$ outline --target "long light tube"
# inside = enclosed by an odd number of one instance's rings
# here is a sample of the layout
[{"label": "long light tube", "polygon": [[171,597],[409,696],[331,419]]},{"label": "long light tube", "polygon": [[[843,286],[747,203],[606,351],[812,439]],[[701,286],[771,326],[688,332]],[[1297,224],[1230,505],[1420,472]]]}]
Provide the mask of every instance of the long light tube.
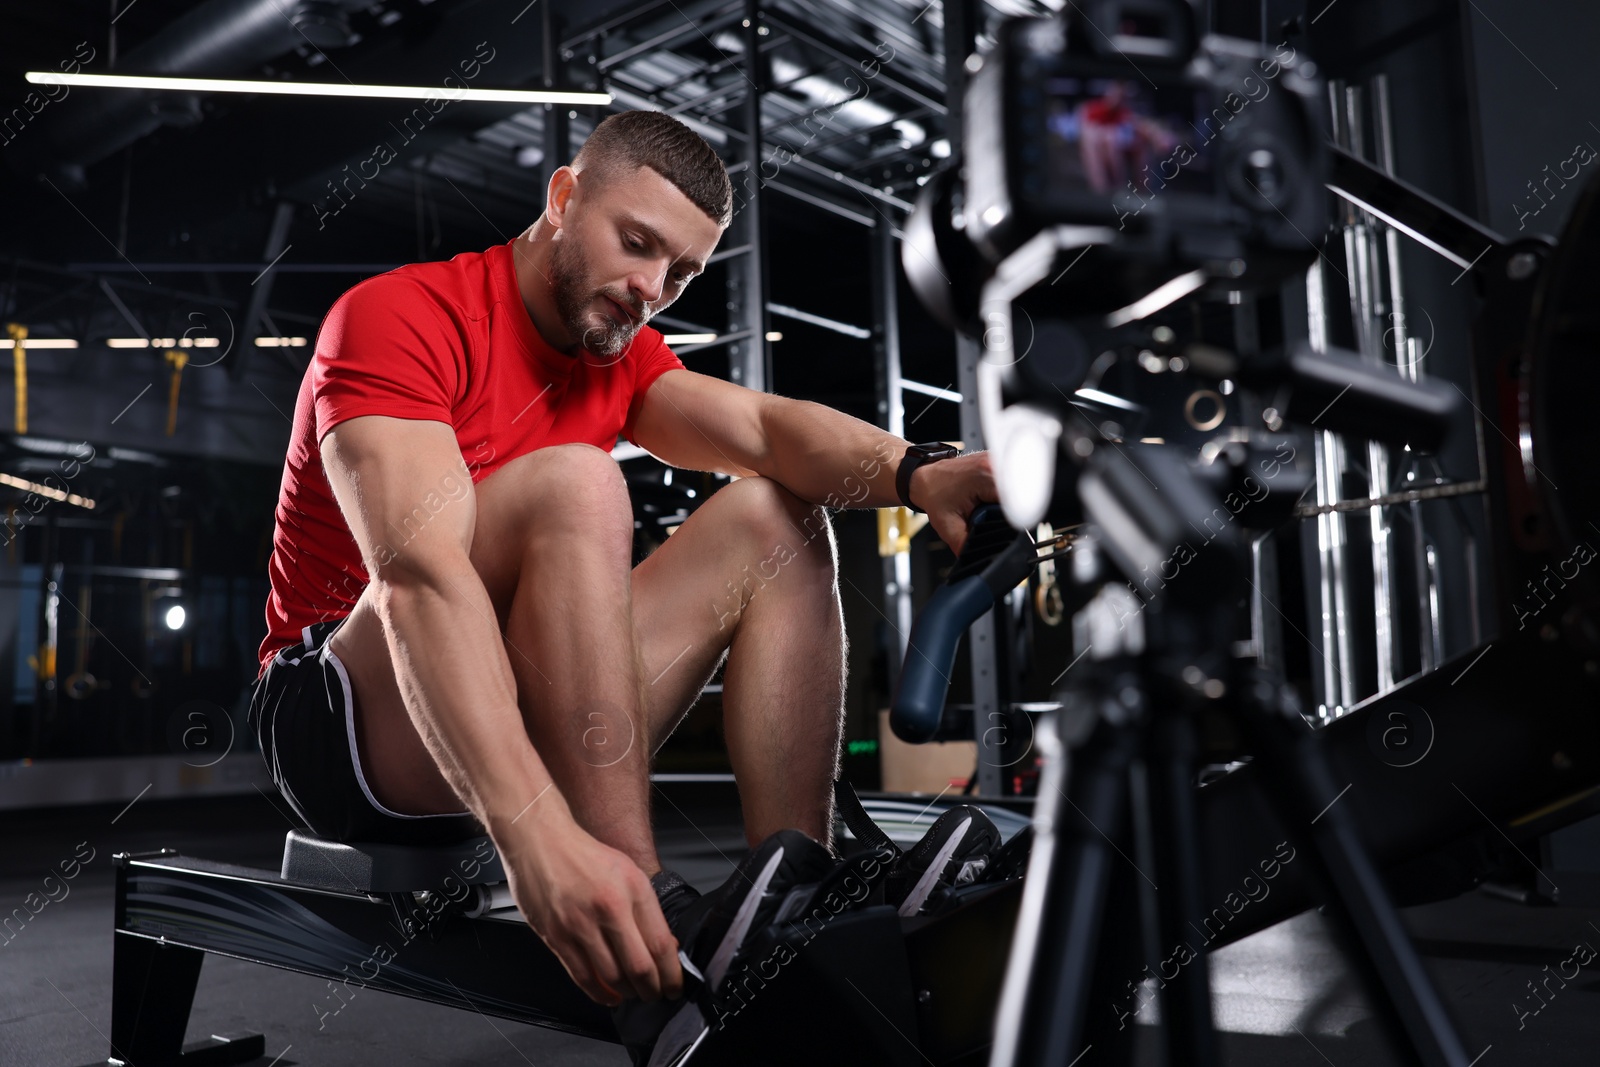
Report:
[{"label": "long light tube", "polygon": [[0,484],[24,490],[43,497],[71,504],[91,510],[97,505],[94,500],[5,473],[0,473]]},{"label": "long light tube", "polygon": [[304,96],[422,100],[432,98],[481,102],[535,104],[604,105],[611,103],[611,94],[603,92],[571,92],[565,91],[399,86],[157,76],[29,71],[24,76],[30,84],[198,92],[222,92]]}]

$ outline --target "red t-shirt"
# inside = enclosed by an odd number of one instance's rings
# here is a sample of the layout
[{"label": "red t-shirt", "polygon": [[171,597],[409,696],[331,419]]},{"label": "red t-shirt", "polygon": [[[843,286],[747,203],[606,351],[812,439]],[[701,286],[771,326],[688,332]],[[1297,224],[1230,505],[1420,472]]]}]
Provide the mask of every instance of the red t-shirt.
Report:
[{"label": "red t-shirt", "polygon": [[301,383],[280,491],[269,571],[272,589],[266,608],[268,635],[260,647],[261,673],[278,650],[300,642],[305,627],[349,614],[368,579],[361,555],[326,478],[318,449],[323,435],[344,420],[370,414],[450,424],[474,485],[514,458],[550,444],[586,443],[611,451],[620,433],[630,438],[646,390],[663,372],[684,367],[655,329],[643,328],[623,355],[607,362],[584,352],[572,357],[552,349],[536,330],[517,289],[510,243],[442,262],[406,266],[357,284],[334,304],[321,326],[313,359]]},{"label": "red t-shirt", "polygon": [[1113,104],[1101,98],[1096,98],[1084,105],[1084,122],[1097,125],[1120,125],[1131,119],[1131,110],[1126,104]]}]

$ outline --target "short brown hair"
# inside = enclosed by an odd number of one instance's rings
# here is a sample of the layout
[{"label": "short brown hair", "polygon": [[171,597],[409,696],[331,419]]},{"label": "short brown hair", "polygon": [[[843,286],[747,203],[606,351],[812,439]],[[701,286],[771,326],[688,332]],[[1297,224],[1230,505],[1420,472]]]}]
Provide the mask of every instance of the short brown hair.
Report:
[{"label": "short brown hair", "polygon": [[602,182],[622,171],[630,172],[642,166],[653,169],[682,192],[709,217],[724,227],[732,220],[732,190],[725,166],[710,145],[682,122],[664,113],[646,110],[632,110],[610,116],[597,125],[571,163],[576,171],[598,176]]}]

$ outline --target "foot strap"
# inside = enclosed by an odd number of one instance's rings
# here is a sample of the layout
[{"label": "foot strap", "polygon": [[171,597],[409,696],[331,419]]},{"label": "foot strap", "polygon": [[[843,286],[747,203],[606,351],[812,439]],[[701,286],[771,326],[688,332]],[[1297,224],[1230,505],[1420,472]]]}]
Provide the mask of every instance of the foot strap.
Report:
[{"label": "foot strap", "polygon": [[834,782],[836,806],[844,822],[856,839],[880,855],[886,851],[898,858],[903,852],[871,817],[864,808],[853,786],[848,780],[841,778]]}]

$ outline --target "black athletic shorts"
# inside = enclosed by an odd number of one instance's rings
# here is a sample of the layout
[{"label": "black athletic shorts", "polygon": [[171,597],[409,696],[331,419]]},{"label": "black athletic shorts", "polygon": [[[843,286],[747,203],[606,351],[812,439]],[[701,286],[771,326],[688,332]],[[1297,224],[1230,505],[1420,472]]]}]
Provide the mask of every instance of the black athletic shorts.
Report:
[{"label": "black athletic shorts", "polygon": [[330,640],[343,618],[307,626],[301,644],[280,649],[254,688],[248,717],[272,778],[281,794],[314,834],[335,841],[440,844],[481,836],[486,832],[471,813],[417,816],[392,812],[375,799],[362,772],[354,729],[352,692],[346,668],[331,651]]}]

